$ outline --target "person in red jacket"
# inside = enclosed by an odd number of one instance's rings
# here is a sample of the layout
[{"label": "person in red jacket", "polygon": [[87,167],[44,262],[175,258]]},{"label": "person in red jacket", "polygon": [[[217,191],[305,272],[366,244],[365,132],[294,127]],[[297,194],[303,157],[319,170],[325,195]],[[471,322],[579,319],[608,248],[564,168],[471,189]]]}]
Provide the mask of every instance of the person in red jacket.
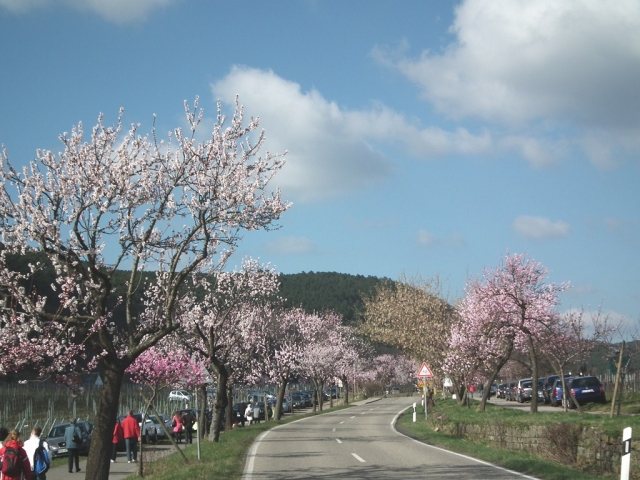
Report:
[{"label": "person in red jacket", "polygon": [[140,439],[141,434],[140,427],[137,421],[133,416],[133,411],[130,410],[127,417],[122,420],[122,426],[126,449],[128,463],[137,463],[137,443]]},{"label": "person in red jacket", "polygon": [[122,426],[117,418],[116,420],[113,434],[112,445],[112,450],[111,463],[115,463],[116,461],[118,446],[120,442],[124,440],[124,434]]},{"label": "person in red jacket", "polygon": [[[31,466],[26,451],[22,448],[23,444],[20,440],[20,436],[18,431],[12,430],[4,442],[2,448],[0,448],[0,463],[5,467],[5,463],[6,461],[8,466],[8,457],[10,453],[6,450],[11,449],[16,452],[11,454],[11,455],[16,457],[18,467],[18,471],[11,475],[6,473],[1,473],[0,476],[3,480],[21,480],[24,478],[31,479]],[[0,471],[5,472],[6,468],[2,468]]]}]

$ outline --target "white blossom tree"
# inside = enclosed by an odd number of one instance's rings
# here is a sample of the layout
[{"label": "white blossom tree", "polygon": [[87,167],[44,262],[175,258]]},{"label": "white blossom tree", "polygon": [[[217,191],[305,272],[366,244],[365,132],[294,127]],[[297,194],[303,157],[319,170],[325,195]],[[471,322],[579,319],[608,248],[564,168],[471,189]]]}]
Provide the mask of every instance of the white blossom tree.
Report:
[{"label": "white blossom tree", "polygon": [[[82,123],[60,137],[63,149],[59,154],[39,149],[36,158],[21,170],[14,167],[4,146],[0,162],[0,233],[4,248],[0,254],[0,358],[7,359],[29,351],[30,360],[49,370],[72,364],[74,355],[85,346],[96,355],[88,359],[90,367],[102,370],[105,383],[99,405],[86,472],[87,480],[108,479],[112,421],[116,415],[124,371],[137,357],[179,326],[176,319],[193,307],[187,286],[189,279],[221,271],[246,230],[269,229],[289,206],[269,184],[283,165],[283,155],[260,154],[266,137],[258,131],[258,119],[250,119],[245,126],[243,107],[236,101],[234,115],[228,123],[219,104],[214,130],[205,142],[195,138],[203,115],[196,100],[193,110],[184,102],[189,130],[176,129],[160,142],[155,127],[148,136],[137,133],[141,125],[132,125],[127,133],[123,133],[122,110],[114,127],[105,126],[102,114],[86,141]],[[44,295],[29,288],[31,280],[44,266],[33,262],[28,272],[12,272],[7,263],[10,256],[36,250],[46,256],[56,270],[55,287],[62,302],[57,310],[47,308]],[[113,273],[126,269],[129,274],[125,292],[117,302],[113,298]],[[145,309],[139,314],[133,307],[136,298],[143,298]]]}]

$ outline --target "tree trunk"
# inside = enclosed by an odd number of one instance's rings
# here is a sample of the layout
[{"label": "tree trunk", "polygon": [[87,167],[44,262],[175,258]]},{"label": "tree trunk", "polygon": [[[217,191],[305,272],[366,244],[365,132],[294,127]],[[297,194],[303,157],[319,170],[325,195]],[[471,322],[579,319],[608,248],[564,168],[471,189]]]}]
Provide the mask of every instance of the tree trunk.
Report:
[{"label": "tree trunk", "polygon": [[514,345],[513,340],[510,340],[507,349],[504,353],[499,359],[497,364],[488,382],[488,388],[484,389],[480,405],[476,411],[485,411],[486,403],[491,391],[491,387],[497,376],[500,371],[510,358],[513,351]]},{"label": "tree trunk", "polygon": [[225,420],[226,428],[231,429],[233,424],[233,413],[232,409],[233,403],[233,385],[228,385],[227,390],[227,407],[225,410]]},{"label": "tree trunk", "polygon": [[288,381],[285,377],[284,379],[281,379],[278,390],[276,406],[275,419],[280,421],[282,414],[282,404]]},{"label": "tree trunk", "polygon": [[222,425],[225,408],[228,406],[228,402],[226,393],[227,389],[228,377],[226,369],[222,366],[217,366],[218,374],[218,395],[216,396],[216,400],[214,412],[213,427],[209,439],[214,442],[218,442]]},{"label": "tree trunk", "polygon": [[532,391],[530,411],[532,413],[538,413],[538,364],[537,357],[534,344],[532,337],[529,337],[529,353],[531,365],[532,381]]},{"label": "tree trunk", "polygon": [[87,460],[85,479],[90,480],[108,480],[109,476],[113,431],[118,411],[121,387],[125,369],[117,365],[110,365],[104,372],[104,382],[98,405],[98,409],[89,453]]},{"label": "tree trunk", "polygon": [[344,406],[349,404],[349,386],[348,379],[346,375],[344,375],[340,378],[343,384]]}]

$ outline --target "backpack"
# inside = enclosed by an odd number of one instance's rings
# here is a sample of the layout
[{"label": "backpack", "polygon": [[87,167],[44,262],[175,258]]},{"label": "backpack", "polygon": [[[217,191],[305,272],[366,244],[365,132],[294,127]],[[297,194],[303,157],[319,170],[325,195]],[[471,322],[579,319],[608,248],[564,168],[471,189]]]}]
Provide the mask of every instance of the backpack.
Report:
[{"label": "backpack", "polygon": [[48,453],[44,447],[42,438],[40,441],[39,446],[36,448],[34,456],[34,466],[33,471],[37,474],[41,474],[45,473],[49,470],[50,466],[50,458]]},{"label": "backpack", "polygon": [[14,476],[18,475],[22,473],[22,463],[19,457],[19,450],[10,447],[6,447],[5,452],[2,463],[2,475]]}]

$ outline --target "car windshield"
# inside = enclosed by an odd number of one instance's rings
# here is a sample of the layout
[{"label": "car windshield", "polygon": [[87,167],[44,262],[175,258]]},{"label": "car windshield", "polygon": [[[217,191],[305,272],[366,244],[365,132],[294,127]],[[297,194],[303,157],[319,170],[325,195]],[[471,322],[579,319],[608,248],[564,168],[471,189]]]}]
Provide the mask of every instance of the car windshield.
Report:
[{"label": "car windshield", "polygon": [[48,435],[50,438],[59,437],[63,437],[66,429],[70,424],[65,424],[67,425],[59,425],[52,428]]},{"label": "car windshield", "polygon": [[522,388],[531,388],[532,386],[532,382],[530,381],[526,381],[528,382],[522,382],[521,385]]},{"label": "car windshield", "polygon": [[583,388],[599,386],[601,385],[599,380],[595,377],[587,377],[583,378],[578,378],[573,380],[572,384],[573,388]]}]

